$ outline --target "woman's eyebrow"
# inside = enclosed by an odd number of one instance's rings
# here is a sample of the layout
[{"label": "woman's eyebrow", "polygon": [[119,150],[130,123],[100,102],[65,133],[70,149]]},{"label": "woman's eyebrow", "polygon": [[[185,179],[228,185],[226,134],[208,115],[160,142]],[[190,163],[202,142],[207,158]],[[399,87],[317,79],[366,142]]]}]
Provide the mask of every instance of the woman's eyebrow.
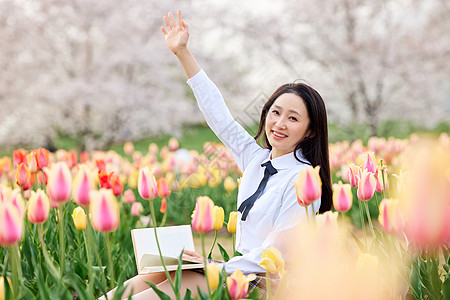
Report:
[{"label": "woman's eyebrow", "polygon": [[[300,116],[301,116],[301,114],[295,110],[291,109],[288,110],[288,111],[296,114]],[[283,110],[283,108],[281,106],[274,104],[273,107],[279,109]]]}]

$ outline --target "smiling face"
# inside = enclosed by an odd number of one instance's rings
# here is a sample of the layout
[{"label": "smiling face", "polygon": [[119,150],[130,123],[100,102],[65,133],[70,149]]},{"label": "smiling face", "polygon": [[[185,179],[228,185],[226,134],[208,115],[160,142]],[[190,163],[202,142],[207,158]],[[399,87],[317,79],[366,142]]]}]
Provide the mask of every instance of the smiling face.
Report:
[{"label": "smiling face", "polygon": [[272,159],[289,153],[295,150],[296,145],[309,133],[308,129],[310,121],[306,106],[302,98],[296,94],[290,93],[284,93],[277,98],[270,108],[267,114],[265,124],[265,132],[269,142],[272,147]]}]

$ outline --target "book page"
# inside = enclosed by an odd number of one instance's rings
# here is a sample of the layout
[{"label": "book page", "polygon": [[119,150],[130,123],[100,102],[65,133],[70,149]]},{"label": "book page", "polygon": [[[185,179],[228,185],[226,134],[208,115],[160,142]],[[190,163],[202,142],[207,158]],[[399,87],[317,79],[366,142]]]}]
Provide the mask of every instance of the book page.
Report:
[{"label": "book page", "polygon": [[[170,226],[157,228],[158,238],[161,250],[162,253],[168,263],[173,262],[173,264],[177,265],[177,258],[183,249],[193,251],[195,250],[192,233],[190,225],[183,225],[179,226]],[[136,260],[138,271],[145,267],[161,265],[158,249],[153,228],[144,228],[142,229],[133,229],[132,234]],[[169,258],[175,259],[171,261]],[[145,254],[145,260],[143,258]]]}]

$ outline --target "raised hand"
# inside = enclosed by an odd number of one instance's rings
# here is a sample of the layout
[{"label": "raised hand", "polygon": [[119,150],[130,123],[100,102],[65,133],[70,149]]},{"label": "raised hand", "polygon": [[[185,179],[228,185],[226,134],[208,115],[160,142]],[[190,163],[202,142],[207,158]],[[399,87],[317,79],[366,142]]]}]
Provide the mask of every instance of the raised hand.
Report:
[{"label": "raised hand", "polygon": [[172,12],[168,12],[168,16],[164,16],[163,18],[166,28],[163,25],[161,28],[162,33],[164,34],[165,40],[169,49],[175,54],[181,50],[186,48],[189,37],[189,29],[187,25],[182,18],[181,12],[178,8],[177,13],[177,20],[176,22]]}]

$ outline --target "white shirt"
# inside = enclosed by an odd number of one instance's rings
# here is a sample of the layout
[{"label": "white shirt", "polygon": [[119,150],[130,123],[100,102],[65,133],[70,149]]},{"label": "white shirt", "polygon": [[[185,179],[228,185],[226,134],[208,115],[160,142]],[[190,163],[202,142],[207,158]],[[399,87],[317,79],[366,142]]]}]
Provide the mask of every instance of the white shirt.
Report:
[{"label": "white shirt", "polygon": [[[234,257],[224,264],[227,273],[232,273],[237,267],[245,274],[266,272],[258,264],[261,260],[262,251],[274,246],[283,253],[283,257],[287,263],[288,261],[284,254],[285,250],[277,240],[280,234],[296,226],[306,215],[305,208],[300,206],[297,201],[296,194],[293,182],[297,180],[301,169],[306,167],[307,165],[297,160],[292,152],[271,160],[273,166],[278,172],[270,177],[262,194],[255,202],[248,215],[246,221],[240,221],[241,213],[238,213],[238,217],[236,237],[236,250],[244,255]],[[233,118],[228,109],[220,92],[204,71],[200,71],[186,82],[193,91],[206,122],[231,153],[243,174],[238,192],[237,207],[257,190],[258,186],[264,175],[264,168],[261,164],[271,159],[271,150],[265,149],[259,146],[251,135],[239,124]],[[314,214],[320,209],[320,198],[314,202]],[[296,156],[303,161],[307,161],[299,149]],[[310,205],[308,213],[312,215],[312,209]]]}]

